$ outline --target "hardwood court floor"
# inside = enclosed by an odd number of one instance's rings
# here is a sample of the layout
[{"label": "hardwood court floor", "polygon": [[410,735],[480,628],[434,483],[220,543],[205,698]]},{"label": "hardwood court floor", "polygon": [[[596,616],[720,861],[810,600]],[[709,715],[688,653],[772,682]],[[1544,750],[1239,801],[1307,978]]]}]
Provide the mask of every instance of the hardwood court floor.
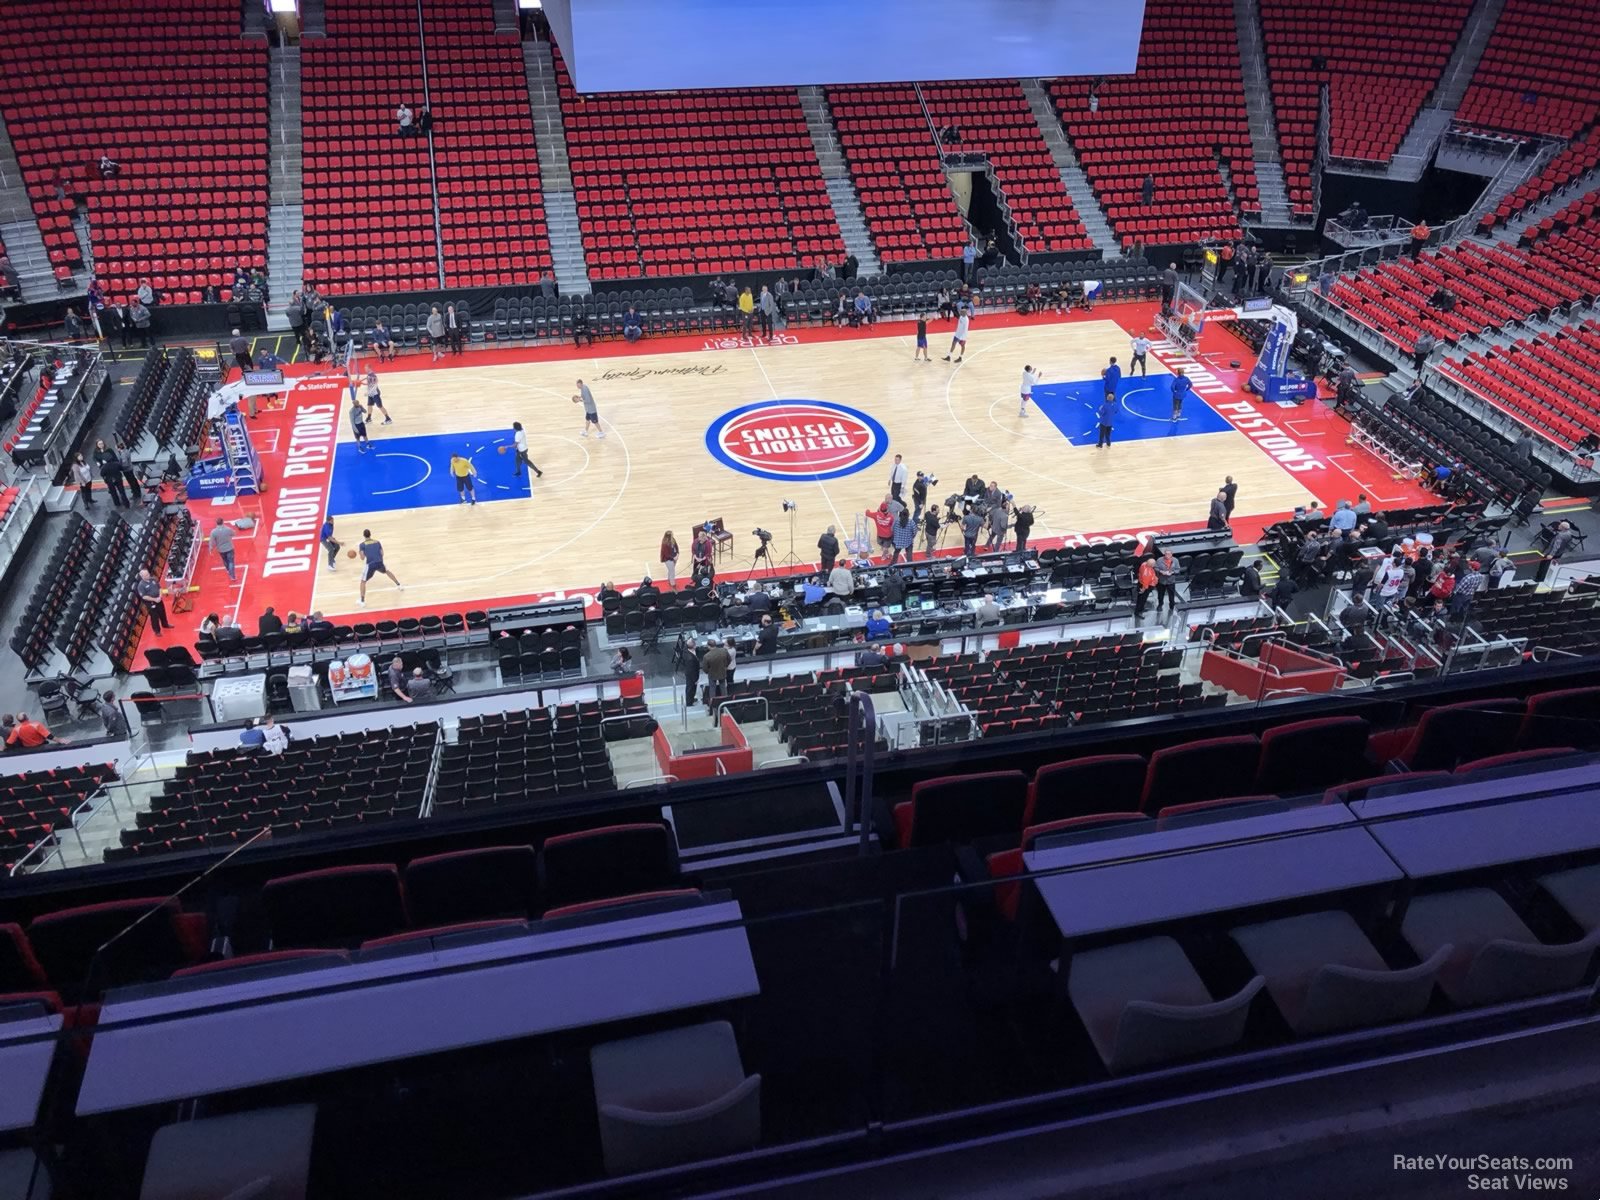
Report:
[{"label": "hardwood court floor", "polygon": [[[780,501],[796,502],[795,553],[811,561],[817,536],[830,523],[847,535],[859,514],[884,498],[892,455],[940,477],[939,500],[974,472],[1044,510],[1035,537],[1203,521],[1210,497],[1227,473],[1235,477],[1248,512],[1277,513],[1313,497],[1306,487],[1236,430],[1117,443],[1107,451],[1073,443],[1038,409],[1018,417],[1018,387],[1023,363],[1036,364],[1050,380],[1095,381],[1111,353],[1127,361],[1128,336],[1115,321],[984,331],[975,324],[965,363],[913,363],[911,338],[900,336],[630,358],[461,366],[450,369],[382,372],[382,394],[396,424],[373,428],[374,454],[356,457],[349,423],[341,419],[331,505],[343,531],[372,528],[413,605],[439,605],[659,575],[657,548],[663,531],[672,528],[686,552],[693,525],[720,516],[735,534],[734,558],[748,563],[757,525],[773,531],[778,555],[788,551],[788,523]],[[769,400],[834,402],[866,413],[882,424],[888,443],[884,458],[855,474],[824,480],[768,481],[716,461],[706,449],[707,427],[730,410]],[[477,506],[456,504],[452,487],[440,503],[411,507],[401,486],[428,468],[441,475],[457,448],[471,454],[482,478]],[[545,473],[529,494],[512,496],[512,458],[495,452],[517,419],[525,426],[533,459]],[[318,572],[313,607],[340,613],[356,609],[356,571]],[[593,390],[606,437],[583,437],[582,408],[571,401],[580,374]],[[364,479],[388,440],[404,438],[406,476]],[[373,582],[373,596],[391,585]]]},{"label": "hardwood court floor", "polygon": [[[1032,537],[1040,546],[1074,536],[1203,527],[1209,500],[1226,474],[1239,484],[1235,534],[1247,541],[1266,523],[1316,497],[1327,504],[1362,487],[1384,502],[1410,502],[1379,466],[1343,444],[1344,424],[1315,404],[1291,412],[1259,404],[1239,390],[1242,374],[1227,365],[1250,355],[1230,334],[1209,328],[1196,369],[1207,372],[1178,425],[1168,421],[1171,353],[1157,344],[1147,380],[1124,380],[1115,445],[1096,450],[1093,430],[1102,368],[1113,353],[1126,365],[1131,331],[1146,328],[1153,306],[1127,303],[1062,320],[979,314],[962,364],[944,363],[952,322],[935,322],[929,333],[934,362],[913,362],[913,326],[903,322],[866,331],[795,330],[779,344],[754,346],[716,337],[585,347],[494,348],[433,364],[427,354],[408,354],[378,370],[392,425],[372,425],[372,451],[357,454],[342,379],[329,376],[293,390],[285,407],[253,423],[269,493],[196,511],[201,521],[250,513],[260,526],[237,539],[240,579],[232,585],[210,551],[201,553],[193,613],[179,614],[173,640],[186,640],[207,610],[237,616],[248,632],[267,603],[282,612],[320,609],[331,617],[482,607],[559,592],[591,593],[603,579],[629,587],[647,574],[661,579],[657,550],[664,529],[676,532],[687,568],[691,530],[699,521],[720,516],[736,537],[723,576],[747,572],[758,525],[772,531],[777,560],[789,550],[789,523],[781,501],[795,501],[794,553],[813,563],[817,537],[828,524],[848,538],[860,513],[884,499],[893,454],[941,479],[931,495],[941,502],[974,473],[1043,510]],[[795,474],[770,479],[710,447],[724,443],[707,432],[737,410],[779,403],[771,420],[806,420],[808,406],[837,404],[867,419],[853,426],[880,456],[858,470],[809,459]],[[357,604],[358,563],[343,558],[329,571],[312,535],[326,511],[347,551],[369,527],[406,590],[374,579],[364,611]],[[531,489],[514,481],[508,445],[513,421],[522,421],[542,477]],[[457,504],[447,465],[454,452],[470,453],[481,476],[476,507]],[[607,437],[583,437],[582,408],[571,401],[580,377],[591,385]],[[1044,375],[1028,417],[1018,417],[1018,387],[1025,362]]]}]

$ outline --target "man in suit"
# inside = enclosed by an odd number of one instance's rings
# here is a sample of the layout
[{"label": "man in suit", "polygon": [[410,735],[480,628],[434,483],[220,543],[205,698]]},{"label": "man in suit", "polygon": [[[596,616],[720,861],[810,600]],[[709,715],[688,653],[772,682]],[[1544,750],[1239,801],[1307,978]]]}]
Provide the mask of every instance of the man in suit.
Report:
[{"label": "man in suit", "polygon": [[896,500],[902,500],[902,491],[908,478],[908,470],[905,466],[901,454],[895,454],[889,480],[891,497]]}]

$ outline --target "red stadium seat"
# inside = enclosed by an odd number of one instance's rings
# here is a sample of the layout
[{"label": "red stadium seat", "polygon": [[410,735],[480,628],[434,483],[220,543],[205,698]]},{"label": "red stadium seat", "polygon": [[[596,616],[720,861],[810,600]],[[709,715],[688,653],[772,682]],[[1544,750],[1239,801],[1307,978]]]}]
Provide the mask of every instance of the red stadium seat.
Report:
[{"label": "red stadium seat", "polygon": [[1022,771],[994,771],[961,776],[947,776],[916,782],[909,799],[894,806],[894,820],[899,847],[936,845],[948,842],[964,843],[976,838],[1020,830],[1028,793],[1028,780]]},{"label": "red stadium seat", "polygon": [[1145,813],[1154,814],[1169,806],[1248,793],[1255,781],[1261,746],[1253,734],[1206,739],[1161,749],[1152,754],[1139,807]]}]

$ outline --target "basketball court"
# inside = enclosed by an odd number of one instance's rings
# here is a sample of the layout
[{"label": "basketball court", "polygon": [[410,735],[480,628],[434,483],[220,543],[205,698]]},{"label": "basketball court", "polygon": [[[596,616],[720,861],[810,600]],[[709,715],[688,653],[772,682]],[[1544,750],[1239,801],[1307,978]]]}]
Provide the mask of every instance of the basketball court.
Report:
[{"label": "basketball court", "polygon": [[[1234,534],[1243,543],[1299,505],[1368,493],[1377,505],[1410,503],[1420,493],[1344,441],[1347,425],[1317,402],[1293,409],[1258,403],[1239,387],[1253,360],[1244,344],[1213,324],[1193,359],[1157,341],[1147,374],[1122,380],[1113,446],[1096,449],[1102,370],[1113,354],[1127,371],[1132,333],[1150,330],[1153,305],[1108,305],[1066,318],[978,314],[963,363],[945,363],[953,321],[931,323],[932,362],[914,362],[914,324],[889,321],[870,329],[804,328],[764,339],[670,338],[588,347],[479,348],[434,364],[425,352],[374,366],[392,424],[372,423],[365,453],[354,442],[344,373],[297,363],[287,371],[309,378],[250,426],[263,460],[267,494],[215,505],[213,516],[256,515],[257,527],[237,538],[239,581],[232,585],[213,554],[201,553],[193,611],[177,615],[175,637],[189,641],[202,616],[214,611],[252,631],[263,607],[349,619],[489,606],[663,578],[656,549],[669,528],[679,539],[686,574],[693,526],[720,517],[735,537],[718,577],[749,574],[758,526],[770,530],[776,568],[789,555],[792,500],[794,556],[808,565],[826,525],[850,538],[859,516],[885,498],[893,455],[939,479],[929,498],[942,502],[975,473],[1039,509],[1032,544],[1203,527],[1210,499],[1228,474],[1239,484]],[[404,591],[380,575],[359,607],[360,562],[344,557],[330,571],[315,536],[326,513],[347,553],[370,528]],[[461,504],[448,466],[454,453],[469,457],[477,470],[476,505]],[[517,477],[511,447],[513,421],[522,422],[540,478]],[[1196,383],[1179,420],[1171,420],[1171,371],[1181,365]],[[581,377],[595,395],[604,437],[586,425],[574,397]],[[1018,414],[1023,364],[1043,373],[1026,416]],[[950,530],[944,549],[959,552],[958,531]]]}]

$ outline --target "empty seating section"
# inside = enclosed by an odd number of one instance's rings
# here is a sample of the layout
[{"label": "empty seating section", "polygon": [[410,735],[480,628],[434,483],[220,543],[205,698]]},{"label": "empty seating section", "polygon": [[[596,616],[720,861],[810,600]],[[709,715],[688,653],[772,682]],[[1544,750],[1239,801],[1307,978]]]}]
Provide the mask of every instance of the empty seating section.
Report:
[{"label": "empty seating section", "polygon": [[[7,4],[0,59],[7,81],[0,103],[51,261],[60,278],[83,261],[72,219],[78,202],[86,205],[96,274],[113,300],[131,296],[140,279],[147,279],[169,302],[197,302],[205,285],[217,285],[227,299],[234,264],[265,268],[267,201],[267,53],[265,43],[241,40],[239,6],[226,0],[89,0],[68,4],[51,1]],[[103,178],[97,164],[103,153],[120,167],[115,178]]]},{"label": "empty seating section", "polygon": [[[416,8],[378,0],[338,0],[328,6],[326,39],[305,39],[302,50],[304,277],[326,295],[432,289],[440,285],[427,139],[417,135],[398,137],[396,112],[403,101],[420,115],[424,96],[422,53]],[[464,116],[441,113],[441,126]]]},{"label": "empty seating section", "polygon": [[1506,223],[1554,193],[1580,179],[1600,165],[1600,135],[1591,129],[1564,148],[1531,180],[1520,185],[1499,203],[1494,212],[1485,214],[1480,220],[1480,229],[1486,232]]},{"label": "empty seating section", "polygon": [[1474,352],[1462,360],[1442,363],[1441,370],[1502,410],[1507,411],[1546,439],[1570,449],[1591,434],[1600,435],[1600,322],[1590,321],[1484,352]]},{"label": "empty seating section", "polygon": [[454,287],[527,285],[552,267],[520,41],[513,37],[495,37],[490,7],[454,3],[449,0],[425,0],[424,10],[430,95],[437,120],[433,132],[446,283]]},{"label": "empty seating section", "polygon": [[[939,153],[912,83],[826,88],[826,96],[866,222],[880,260],[886,263],[958,258],[968,237],[942,166]],[[972,114],[958,116],[964,132]]]},{"label": "empty seating section", "polygon": [[[576,793],[614,790],[616,783],[606,743],[606,718],[647,715],[642,699],[591,701],[461,719],[456,744],[444,746],[432,807],[434,816],[487,806],[545,801]],[[654,724],[647,720],[628,733],[648,733]]]},{"label": "empty seating section", "polygon": [[1600,113],[1600,0],[1577,0],[1554,8],[1541,0],[1507,0],[1457,114],[1457,120],[1476,127],[1567,138],[1594,122]]},{"label": "empty seating section", "polygon": [[956,84],[932,83],[922,85],[923,98],[936,127],[959,126],[962,138],[960,149],[963,153],[982,153],[988,161],[1027,249],[1031,252],[1082,252],[1093,248],[1020,86],[1015,80]]},{"label": "empty seating section", "polygon": [[[1107,78],[1098,87],[1096,111],[1090,111],[1089,78],[1054,80],[1048,87],[1083,169],[1124,248],[1143,243],[1186,243],[1214,237],[1233,239],[1241,237],[1240,214],[1259,216],[1261,207],[1256,186],[1233,5],[1229,0],[1152,0],[1146,6],[1138,69],[1133,75]],[[1142,200],[1145,176],[1154,175],[1154,197],[1147,207]],[[1220,165],[1225,163],[1233,186],[1231,198]]]},{"label": "empty seating section", "polygon": [[[1542,316],[1593,293],[1600,284],[1600,251],[1591,250],[1597,261],[1581,265],[1567,249],[1552,242],[1528,249],[1497,244],[1466,243],[1427,252],[1415,259],[1396,259],[1340,278],[1329,293],[1332,302],[1409,354],[1424,331],[1450,345],[1506,324]],[[1447,288],[1458,297],[1454,312],[1443,312],[1428,305],[1439,288]]]},{"label": "empty seating section", "polygon": [[1339,7],[1335,20],[1326,11],[1291,0],[1261,0],[1261,18],[1286,182],[1293,212],[1312,216],[1311,166],[1316,150],[1321,85],[1328,84],[1330,95],[1329,151],[1333,158],[1383,163],[1390,161],[1440,77],[1472,7],[1469,0],[1354,0]]},{"label": "empty seating section", "polygon": [[54,832],[59,834],[72,829],[74,811],[106,781],[118,777],[113,763],[25,772],[0,779],[0,874],[8,874],[13,866],[36,845]]},{"label": "empty seating section", "polygon": [[[1128,632],[990,652],[987,663],[996,673],[985,693],[962,682],[963,695],[982,710],[983,736],[1045,728],[1069,719],[1079,723],[1123,719],[1217,706],[1227,702],[1224,693],[1204,694],[1200,681],[1181,682],[1178,672],[1183,657],[1181,649],[1161,643],[1143,644],[1142,633]],[[1020,694],[1024,710],[1042,704],[1044,712],[1010,716]],[[946,673],[946,679],[962,679],[959,666]]]},{"label": "empty seating section", "polygon": [[555,57],[570,164],[590,277],[600,279],[805,269],[844,258],[844,247],[796,92],[792,89],[751,89],[578,96],[559,52]]},{"label": "empty seating section", "polygon": [[39,668],[49,655],[51,642],[65,615],[68,603],[78,582],[88,570],[96,539],[96,528],[78,513],[69,516],[69,527],[58,542],[46,568],[32,592],[10,641],[11,647],[30,671]]},{"label": "empty seating section", "polygon": [[[1533,485],[1541,489],[1549,483],[1549,476],[1537,463],[1519,459],[1510,440],[1470,415],[1453,402],[1425,390],[1412,397],[1396,396],[1384,405],[1367,396],[1360,397],[1353,421],[1377,442],[1388,447],[1401,461],[1460,462],[1469,494],[1510,506]],[[1453,375],[1458,365],[1446,362],[1440,370]]]},{"label": "empty seating section", "polygon": [[345,829],[418,816],[438,737],[437,725],[429,723],[295,741],[281,755],[270,756],[244,749],[190,752],[187,761],[121,835],[121,846],[107,850],[107,861],[181,851],[229,848],[270,828],[272,838],[317,830]]},{"label": "empty seating section", "polygon": [[[1471,619],[1485,634],[1527,639],[1528,646],[1542,646],[1567,653],[1585,655],[1600,653],[1600,609],[1596,605],[1596,590],[1592,587],[1570,587],[1538,592],[1533,588],[1502,589],[1485,593],[1475,600]],[[1579,734],[1564,728],[1556,745],[1588,745]],[[1553,743],[1549,739],[1535,743],[1544,747]]]}]

